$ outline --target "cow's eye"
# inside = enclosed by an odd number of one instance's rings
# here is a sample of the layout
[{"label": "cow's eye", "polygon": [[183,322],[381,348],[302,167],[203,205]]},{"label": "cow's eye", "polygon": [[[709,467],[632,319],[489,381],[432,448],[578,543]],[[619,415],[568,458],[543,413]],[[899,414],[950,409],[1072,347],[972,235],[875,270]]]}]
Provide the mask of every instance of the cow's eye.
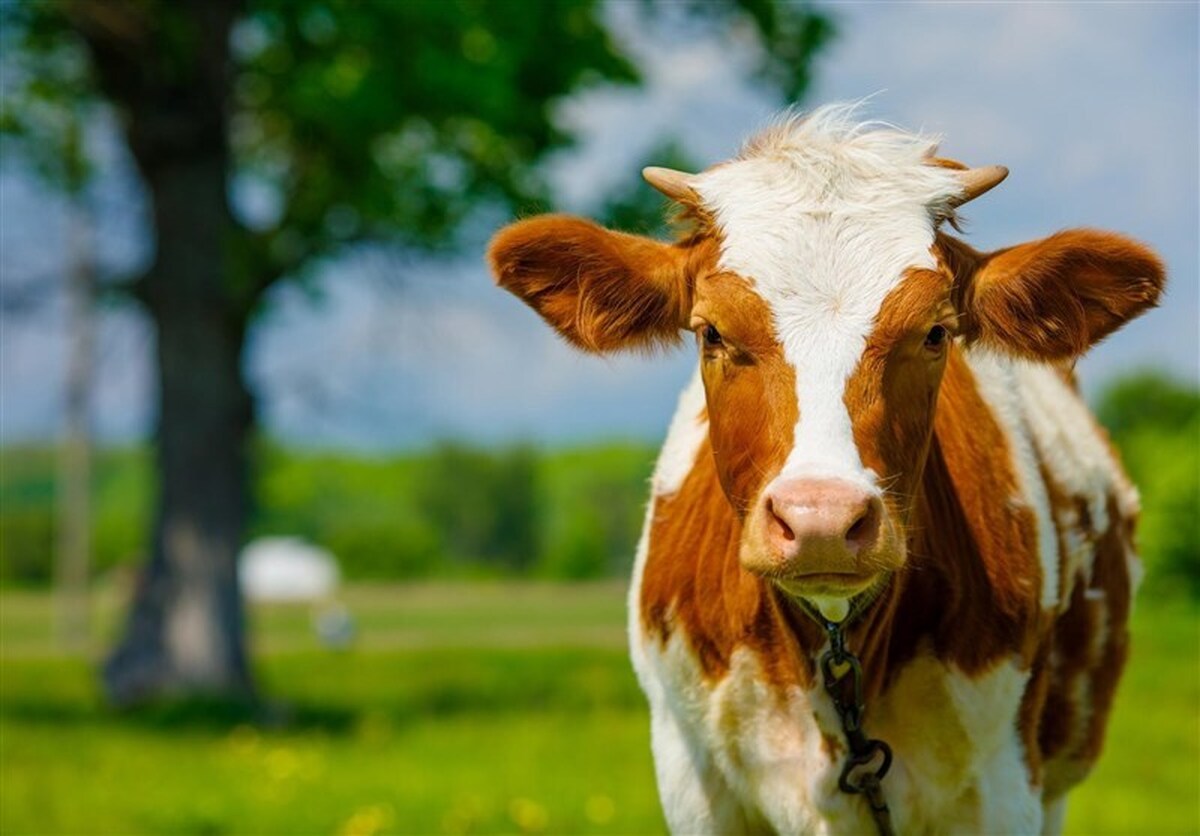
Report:
[{"label": "cow's eye", "polygon": [[940,349],[944,344],[948,335],[947,329],[944,326],[938,325],[933,326],[925,337],[924,344],[927,349],[934,350]]},{"label": "cow's eye", "polygon": [[704,328],[702,334],[704,344],[709,347],[719,347],[723,345],[722,337],[718,330],[711,324],[707,324]]}]

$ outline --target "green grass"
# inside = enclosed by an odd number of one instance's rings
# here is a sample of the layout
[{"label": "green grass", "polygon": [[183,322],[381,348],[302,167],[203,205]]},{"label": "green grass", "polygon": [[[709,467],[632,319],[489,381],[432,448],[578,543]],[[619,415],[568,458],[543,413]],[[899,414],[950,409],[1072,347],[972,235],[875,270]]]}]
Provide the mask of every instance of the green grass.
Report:
[{"label": "green grass", "polygon": [[1134,640],[1130,662],[1120,685],[1104,752],[1094,773],[1069,797],[1067,822],[1069,832],[1084,834],[1200,834],[1200,612],[1195,604],[1165,604],[1143,599],[1135,610],[1133,626]]},{"label": "green grass", "polygon": [[[91,663],[56,650],[48,598],[30,593],[0,595],[0,833],[275,833],[470,832],[649,833],[662,831],[649,752],[647,714],[623,650],[623,589],[618,585],[441,585],[351,588],[346,595],[362,631],[354,650],[333,653],[315,645],[306,607],[262,607],[254,612],[261,683],[274,702],[266,711],[192,703],[136,714],[112,714],[98,700]],[[1194,833],[1200,830],[1200,635],[1195,607],[1142,604],[1136,616],[1134,661],[1123,684],[1101,767],[1071,798],[1068,823],[1073,833]],[[114,602],[102,597],[95,618],[101,636],[112,630]]]}]

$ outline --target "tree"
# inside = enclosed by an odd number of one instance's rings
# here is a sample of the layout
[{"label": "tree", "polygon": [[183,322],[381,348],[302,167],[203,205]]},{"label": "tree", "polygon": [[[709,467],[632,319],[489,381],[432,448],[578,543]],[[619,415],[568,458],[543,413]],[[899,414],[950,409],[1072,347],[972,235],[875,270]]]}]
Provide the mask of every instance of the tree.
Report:
[{"label": "tree", "polygon": [[[94,91],[119,113],[127,143],[151,198],[156,253],[151,268],[125,286],[143,304],[157,329],[159,409],[155,442],[159,488],[151,555],[138,584],[123,638],[105,666],[104,682],[111,699],[124,704],[168,692],[252,693],[235,565],[249,502],[247,442],[254,423],[254,403],[241,368],[246,331],[277,281],[300,279],[317,258],[373,240],[417,248],[452,245],[457,230],[482,207],[544,207],[549,201],[534,165],[547,151],[570,141],[551,119],[555,102],[588,82],[637,82],[637,71],[613,43],[596,2],[382,2],[366,5],[350,0],[61,0],[4,7],[13,30],[21,32],[29,79],[68,42],[84,45]],[[811,58],[831,33],[829,22],[806,5],[743,0],[682,7],[715,25],[749,20],[764,46],[763,74],[791,98],[804,92]],[[241,218],[231,208],[229,189],[256,189],[266,210]]]}]

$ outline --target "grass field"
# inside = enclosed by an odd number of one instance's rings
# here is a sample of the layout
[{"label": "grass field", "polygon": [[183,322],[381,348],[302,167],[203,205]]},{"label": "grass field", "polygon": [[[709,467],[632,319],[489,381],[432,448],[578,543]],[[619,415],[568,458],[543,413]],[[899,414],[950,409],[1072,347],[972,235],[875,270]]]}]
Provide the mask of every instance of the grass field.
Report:
[{"label": "grass field", "polygon": [[[259,676],[273,707],[253,714],[228,706],[184,705],[145,714],[114,714],[99,704],[91,662],[55,649],[49,600],[39,593],[0,594],[0,833],[465,833],[469,832],[652,833],[664,829],[654,790],[645,705],[630,672],[623,644],[623,588],[613,584],[566,586],[508,584],[351,587],[345,598],[361,630],[353,649],[326,651],[313,640],[307,608],[265,607],[253,611]],[[1105,759],[1071,801],[1068,824],[1073,833],[1195,833],[1200,831],[1200,624],[1195,607],[1142,604],[1136,616],[1134,660],[1121,692]],[[112,630],[114,604],[100,600],[96,632],[102,637]]]}]

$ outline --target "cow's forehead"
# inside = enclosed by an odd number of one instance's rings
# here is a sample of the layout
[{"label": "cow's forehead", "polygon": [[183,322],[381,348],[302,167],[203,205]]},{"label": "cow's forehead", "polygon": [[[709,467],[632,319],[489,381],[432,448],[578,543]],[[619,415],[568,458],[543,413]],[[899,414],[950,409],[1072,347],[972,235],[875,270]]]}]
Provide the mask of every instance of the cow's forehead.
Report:
[{"label": "cow's forehead", "polygon": [[703,173],[697,179],[697,190],[715,224],[721,240],[718,268],[740,274],[755,284],[784,328],[789,321],[836,314],[848,324],[874,318],[883,299],[910,267],[930,267],[936,219],[949,211],[949,203],[962,189],[953,171],[927,163],[936,143],[933,139],[892,129],[873,130],[850,120],[846,108],[829,108],[802,119],[786,120],[751,140],[739,158]]},{"label": "cow's forehead", "polygon": [[927,163],[936,143],[932,139],[891,129],[873,130],[849,121],[847,110],[820,110],[807,118],[783,122],[751,141],[738,159],[709,170],[697,178],[696,189],[720,239],[718,268],[744,276],[767,304],[786,360],[795,368],[800,415],[785,471],[829,474],[869,483],[854,444],[850,418],[842,401],[846,381],[858,362],[882,304],[910,268],[935,266],[931,249],[938,217],[945,216],[962,187],[952,170]]}]

